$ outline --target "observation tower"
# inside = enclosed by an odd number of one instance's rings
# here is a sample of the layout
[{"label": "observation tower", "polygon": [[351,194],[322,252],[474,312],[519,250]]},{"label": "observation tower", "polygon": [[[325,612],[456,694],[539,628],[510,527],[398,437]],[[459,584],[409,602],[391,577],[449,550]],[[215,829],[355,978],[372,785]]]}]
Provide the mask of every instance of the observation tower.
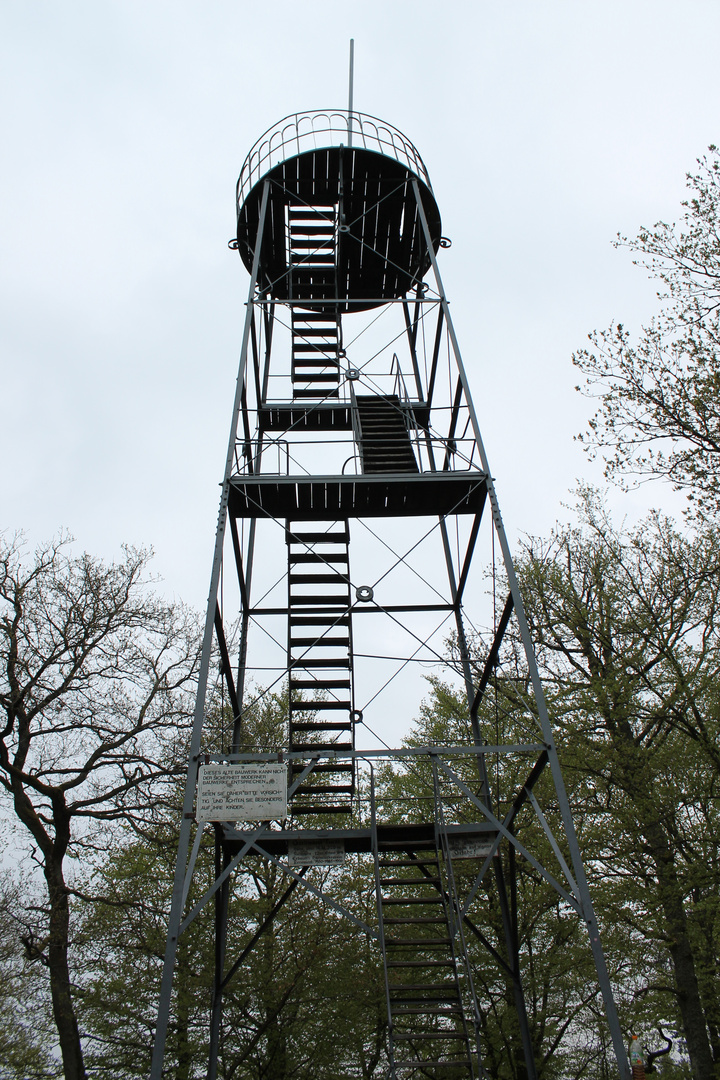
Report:
[{"label": "observation tower", "polygon": [[[223,999],[232,980],[241,981],[257,942],[298,886],[345,917],[375,944],[383,978],[387,1028],[385,1076],[398,1080],[485,1077],[483,1031],[488,1002],[474,975],[479,949],[498,966],[517,1015],[516,1075],[537,1076],[523,985],[525,956],[518,939],[517,859],[555,889],[563,906],[586,926],[607,1027],[623,1080],[630,1075],[583,865],[496,494],[438,266],[438,252],[448,246],[427,169],[414,146],[391,125],[351,110],[290,115],[265,133],[247,155],[237,186],[237,235],[231,242],[251,276],[225,466],[152,1070],[160,1080],[174,992],[173,979],[178,943],[193,921],[206,919],[215,941],[214,993],[208,1028],[207,1077],[215,1080],[223,1038]],[[235,955],[228,950],[231,898],[260,859],[284,875],[285,891],[266,920]],[[407,736],[426,687],[422,672],[456,689],[456,716],[441,736],[420,724]],[[372,900],[371,914],[339,895],[327,868],[354,862]],[[215,878],[195,903],[187,903],[205,835],[215,844]],[[388,762],[408,783],[404,797],[387,781]],[[269,706],[277,721],[271,733],[259,721]]]}]

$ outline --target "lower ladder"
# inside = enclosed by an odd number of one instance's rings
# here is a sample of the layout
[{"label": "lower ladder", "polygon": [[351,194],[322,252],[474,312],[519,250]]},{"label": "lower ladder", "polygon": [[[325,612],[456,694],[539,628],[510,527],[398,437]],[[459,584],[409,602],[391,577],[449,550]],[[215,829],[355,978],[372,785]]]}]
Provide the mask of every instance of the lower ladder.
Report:
[{"label": "lower ladder", "polygon": [[374,829],[377,902],[387,1001],[391,1080],[408,1080],[415,1077],[442,1080],[481,1080],[483,1074],[478,1045],[478,1015],[473,993],[469,993],[465,976],[469,966],[467,958],[456,955],[462,946],[453,935],[454,920],[439,837],[401,849],[396,838],[384,840],[382,827]]},{"label": "lower ladder", "polygon": [[[288,554],[288,646],[290,751],[310,756],[317,751],[344,751],[354,749],[354,720],[352,642],[350,611],[349,552],[349,529],[347,520],[330,522],[287,521],[286,538]],[[293,815],[351,813],[355,785],[354,762],[347,760],[318,762],[296,790],[292,802]],[[304,770],[305,765],[294,762],[291,773],[295,777]]]}]

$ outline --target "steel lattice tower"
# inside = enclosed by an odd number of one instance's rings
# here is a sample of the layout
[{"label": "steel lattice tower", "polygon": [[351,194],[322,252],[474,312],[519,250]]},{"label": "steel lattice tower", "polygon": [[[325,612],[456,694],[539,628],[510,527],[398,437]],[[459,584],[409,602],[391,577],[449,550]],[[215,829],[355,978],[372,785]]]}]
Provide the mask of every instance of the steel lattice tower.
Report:
[{"label": "steel lattice tower", "polygon": [[[161,1079],[178,937],[208,902],[215,904],[216,964],[207,1076],[216,1077],[224,988],[239,966],[226,952],[228,901],[234,874],[259,856],[283,870],[290,891],[299,883],[342,911],[344,907],[309,883],[293,852],[339,850],[365,859],[376,896],[377,919],[367,924],[345,911],[378,945],[384,969],[389,1028],[388,1076],[402,1080],[422,1076],[483,1078],[479,1033],[483,1003],[475,988],[466,939],[471,930],[485,942],[475,906],[487,888],[494,888],[502,916],[504,977],[511,981],[528,1078],[536,1077],[518,953],[513,872],[518,851],[585,923],[620,1076],[630,1075],[587,883],[506,535],[436,257],[446,242],[427,170],[415,148],[398,130],[351,109],[291,115],[267,132],[248,154],[237,185],[237,249],[251,276],[219,516],[153,1063],[152,1078]],[[286,821],[215,821],[216,879],[192,911],[184,911],[204,825],[195,806],[201,764],[224,767],[281,765],[288,784]],[[408,721],[417,705],[417,680],[405,678],[419,663],[446,664],[466,694],[465,739],[448,746],[398,746],[393,716],[406,701]],[[510,640],[527,673],[527,720],[536,735],[499,745],[484,708]],[[390,813],[376,801],[373,762],[382,757],[423,769],[428,792],[421,812]],[[263,693],[262,686],[287,693],[283,747],[252,746],[244,720]],[[234,724],[217,752],[217,722],[209,738],[209,681],[217,659]],[[529,813],[556,855],[551,867],[524,844],[523,816]],[[488,568],[499,563],[504,592],[500,603],[488,609]],[[556,811],[557,840],[533,789],[541,778]],[[523,781],[510,792],[500,788],[508,760],[521,761]],[[475,858],[472,888],[458,886],[457,859]],[[453,660],[443,643],[453,634]]]}]

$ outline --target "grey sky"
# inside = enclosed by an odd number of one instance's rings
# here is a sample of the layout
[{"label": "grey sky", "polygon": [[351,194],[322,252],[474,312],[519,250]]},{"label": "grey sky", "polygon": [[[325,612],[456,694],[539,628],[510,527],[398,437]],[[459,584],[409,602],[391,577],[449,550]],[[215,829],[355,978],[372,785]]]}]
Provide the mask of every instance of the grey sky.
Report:
[{"label": "grey sky", "polygon": [[[720,133],[717,70],[720,6],[714,1],[452,3],[273,3],[109,0],[6,2],[0,10],[3,169],[0,177],[3,248],[0,288],[3,408],[0,522],[9,529],[25,528],[34,543],[66,526],[89,551],[112,558],[122,540],[154,545],[167,591],[204,607],[247,283],[240,261],[225,245],[234,230],[234,185],[247,149],[264,130],[289,111],[346,105],[348,40],[356,40],[355,107],[397,125],[416,144],[429,169],[451,248],[441,265],[510,535],[549,530],[576,476],[597,476],[572,441],[591,410],[575,391],[570,355],[591,329],[617,318],[634,327],[654,311],[654,287],[610,243],[615,233],[679,215],[686,171]],[[658,487],[622,504],[632,514],[648,503],[673,503]]]}]

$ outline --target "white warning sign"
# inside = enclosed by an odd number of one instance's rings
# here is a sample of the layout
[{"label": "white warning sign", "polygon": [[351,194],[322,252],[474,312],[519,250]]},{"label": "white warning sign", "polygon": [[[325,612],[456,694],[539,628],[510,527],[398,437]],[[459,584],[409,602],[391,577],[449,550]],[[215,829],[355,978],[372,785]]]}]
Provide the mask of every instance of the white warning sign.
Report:
[{"label": "white warning sign", "polygon": [[197,821],[246,821],[283,819],[287,816],[287,767],[281,764],[259,763],[230,765],[216,764],[202,765],[199,770],[196,817]]},{"label": "white warning sign", "polygon": [[303,841],[289,840],[288,845],[288,861],[290,866],[338,866],[343,864],[345,859],[345,851],[344,844],[339,841]]},{"label": "white warning sign", "polygon": [[450,853],[453,859],[484,859],[490,854],[494,841],[494,836],[489,838],[487,833],[481,837],[455,836],[449,836],[448,841]]}]

